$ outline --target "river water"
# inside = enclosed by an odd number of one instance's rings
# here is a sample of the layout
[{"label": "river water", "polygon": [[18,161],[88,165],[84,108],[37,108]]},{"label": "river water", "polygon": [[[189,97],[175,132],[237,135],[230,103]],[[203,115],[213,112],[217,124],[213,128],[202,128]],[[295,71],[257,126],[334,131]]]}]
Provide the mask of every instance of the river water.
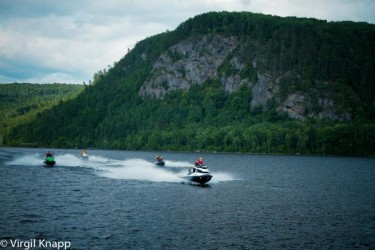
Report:
[{"label": "river water", "polygon": [[[0,245],[6,249],[43,249],[47,247],[39,242],[66,243],[65,247],[71,249],[355,249],[375,249],[375,158],[288,156],[159,152],[166,158],[166,167],[154,167],[153,160],[157,152],[89,150],[89,160],[80,160],[80,150],[53,150],[58,164],[51,168],[41,166],[46,149],[0,148]],[[213,176],[208,185],[196,185],[185,182],[178,176],[187,172],[199,155],[203,157]],[[50,245],[50,249],[57,249],[56,245]]]}]

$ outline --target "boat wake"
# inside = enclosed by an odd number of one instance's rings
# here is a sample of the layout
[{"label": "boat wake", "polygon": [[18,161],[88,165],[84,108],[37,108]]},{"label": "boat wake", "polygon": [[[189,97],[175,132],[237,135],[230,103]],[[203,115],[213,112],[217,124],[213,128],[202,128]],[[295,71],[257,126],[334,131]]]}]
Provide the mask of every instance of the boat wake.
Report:
[{"label": "boat wake", "polygon": [[181,182],[181,179],[173,173],[168,171],[165,169],[157,167],[154,164],[142,159],[131,159],[123,161],[122,160],[122,164],[116,167],[107,167],[101,171],[100,175],[104,177],[115,179],[140,180],[144,181],[161,182]]},{"label": "boat wake", "polygon": [[[82,159],[81,157],[70,154],[65,154],[61,155],[56,155],[56,167],[80,167],[93,169],[98,176],[114,179],[133,180],[156,182],[162,182],[179,183],[186,182],[180,176],[187,173],[187,168],[195,166],[189,162],[166,160],[166,167],[158,167],[152,162],[136,158],[121,160],[112,159],[94,155],[90,155],[88,159]],[[43,166],[44,154],[28,154],[7,162],[7,165],[28,166]],[[220,172],[212,172],[213,177],[210,183],[217,183],[236,180],[231,174]]]},{"label": "boat wake", "polygon": [[210,182],[211,183],[217,183],[231,181],[239,180],[232,175],[224,172],[214,172],[213,175],[214,176]]},{"label": "boat wake", "polygon": [[30,154],[32,155],[27,155],[21,156],[17,158],[10,161],[6,162],[7,165],[26,166],[40,166],[43,164],[44,158],[44,157],[38,154]]},{"label": "boat wake", "polygon": [[[103,165],[111,161],[105,158],[95,156],[91,156],[88,160],[83,159],[72,154],[65,154],[61,155],[56,155],[56,166],[71,167],[84,167],[99,168],[103,166]],[[17,158],[13,160],[6,162],[7,165],[26,166],[39,166],[43,165],[44,155],[40,154],[30,154],[28,155],[24,155]]]},{"label": "boat wake", "polygon": [[177,168],[181,168],[192,167],[195,165],[193,163],[181,161],[176,161],[166,160],[165,167]]}]

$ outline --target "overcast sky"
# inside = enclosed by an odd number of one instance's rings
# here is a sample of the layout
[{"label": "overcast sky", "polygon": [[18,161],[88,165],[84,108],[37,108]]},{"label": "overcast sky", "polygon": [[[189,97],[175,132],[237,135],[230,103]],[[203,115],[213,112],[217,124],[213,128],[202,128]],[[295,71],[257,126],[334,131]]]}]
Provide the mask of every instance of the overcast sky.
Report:
[{"label": "overcast sky", "polygon": [[375,0],[138,0],[0,0],[0,83],[17,82],[42,83],[81,83],[90,81],[94,73],[121,59],[136,43],[150,36],[169,30],[174,30],[179,24],[196,15],[212,11],[246,11],[283,16],[311,17],[333,21],[340,21],[344,20],[369,22],[375,25]]}]

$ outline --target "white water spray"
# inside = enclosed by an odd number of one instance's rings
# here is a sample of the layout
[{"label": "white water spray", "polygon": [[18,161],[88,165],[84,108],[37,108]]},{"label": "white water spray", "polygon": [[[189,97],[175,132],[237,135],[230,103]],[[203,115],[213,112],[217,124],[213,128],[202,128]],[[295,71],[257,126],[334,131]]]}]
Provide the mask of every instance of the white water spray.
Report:
[{"label": "white water spray", "polygon": [[211,174],[213,174],[213,177],[210,182],[213,183],[217,183],[229,181],[233,181],[237,179],[230,174],[222,172],[216,172]]},{"label": "white water spray", "polygon": [[130,159],[122,162],[122,166],[116,167],[109,167],[99,174],[104,177],[115,179],[140,180],[158,182],[181,182],[180,178],[174,174],[162,168],[157,167],[152,163],[149,162],[142,159]]},{"label": "white water spray", "polygon": [[[183,161],[171,161],[167,160],[165,167],[158,167],[152,162],[147,161],[143,159],[136,159],[118,160],[92,155],[89,156],[87,160],[72,154],[63,154],[61,155],[55,155],[56,165],[55,167],[81,167],[93,169],[97,175],[104,177],[113,179],[134,180],[157,182],[161,182],[180,183],[185,181],[180,177],[187,174],[187,168],[195,166],[192,163]],[[40,154],[28,154],[7,162],[8,165],[29,166],[43,166],[44,155]],[[213,177],[210,183],[217,183],[236,180],[232,175],[222,172],[211,172]],[[181,171],[175,172],[171,171],[171,168],[181,168]]]},{"label": "white water spray", "polygon": [[166,160],[165,163],[165,167],[183,168],[192,167],[195,165],[189,162],[181,161],[174,161]]},{"label": "white water spray", "polygon": [[6,163],[9,165],[30,166],[39,166],[43,164],[44,158],[42,158],[42,156],[38,154],[32,154],[30,155],[25,155],[15,159],[8,162]]}]

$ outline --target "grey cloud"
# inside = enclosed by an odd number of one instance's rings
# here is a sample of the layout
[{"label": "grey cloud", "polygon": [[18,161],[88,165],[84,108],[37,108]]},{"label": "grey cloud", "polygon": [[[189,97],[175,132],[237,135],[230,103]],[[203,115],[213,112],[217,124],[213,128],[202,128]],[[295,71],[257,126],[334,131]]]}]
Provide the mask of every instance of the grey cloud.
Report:
[{"label": "grey cloud", "polygon": [[247,11],[264,13],[276,15],[302,16],[315,17],[320,19],[364,21],[375,23],[375,1],[367,0],[327,0],[306,1],[300,0],[214,0],[193,0],[189,1],[169,0],[145,0],[141,1],[127,0],[62,0],[0,0],[0,81],[7,79],[29,79],[37,81],[55,78],[75,79],[79,82],[88,81],[94,73],[123,57],[129,47],[133,47],[136,42],[169,29],[173,30],[182,22],[199,14],[211,11]]}]

